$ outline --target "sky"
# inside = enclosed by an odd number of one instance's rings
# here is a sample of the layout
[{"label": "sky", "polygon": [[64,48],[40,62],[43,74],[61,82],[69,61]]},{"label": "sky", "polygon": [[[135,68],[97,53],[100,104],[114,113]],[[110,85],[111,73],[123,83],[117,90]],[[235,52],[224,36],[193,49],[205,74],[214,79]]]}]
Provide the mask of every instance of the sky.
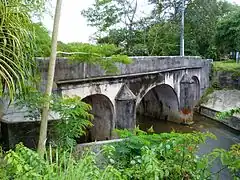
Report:
[{"label": "sky", "polygon": [[[87,23],[86,19],[81,15],[81,11],[88,8],[89,7],[93,4],[95,0],[63,0],[59,30],[58,40],[66,43],[71,42],[90,42],[90,38],[94,33],[97,30],[93,27],[88,26]],[[43,20],[43,23],[51,33],[52,30],[53,22],[53,17],[49,16],[51,15],[46,15]],[[233,2],[239,4],[240,6],[240,0],[228,0],[229,2]],[[53,4],[52,12],[54,12],[54,7],[56,3],[56,0],[52,0],[52,6]],[[145,5],[143,4],[139,6],[143,7]],[[140,2],[145,0],[139,0]]]}]

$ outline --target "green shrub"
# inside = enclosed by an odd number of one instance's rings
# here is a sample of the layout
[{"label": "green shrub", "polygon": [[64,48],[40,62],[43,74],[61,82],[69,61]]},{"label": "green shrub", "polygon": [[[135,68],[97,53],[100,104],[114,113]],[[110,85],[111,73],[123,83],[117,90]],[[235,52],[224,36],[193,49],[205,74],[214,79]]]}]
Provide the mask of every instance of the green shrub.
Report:
[{"label": "green shrub", "polygon": [[85,134],[87,128],[92,126],[91,120],[92,120],[94,115],[90,114],[91,106],[82,101],[80,97],[74,96],[76,97],[69,97],[65,96],[63,97],[56,95],[52,95],[50,99],[45,99],[43,94],[34,90],[29,92],[28,96],[21,98],[17,98],[16,105],[21,108],[26,107],[28,111],[27,117],[36,120],[40,119],[41,112],[43,107],[44,101],[50,101],[50,113],[57,115],[55,118],[58,118],[49,129],[50,138],[52,144],[57,145],[63,148],[68,148],[72,147],[76,145],[76,141],[75,139]]},{"label": "green shrub", "polygon": [[101,151],[97,153],[89,152],[85,152],[78,156],[70,150],[65,150],[48,148],[48,152],[43,159],[34,151],[27,148],[22,145],[17,145],[15,151],[11,150],[1,157],[2,160],[4,156],[4,164],[0,166],[0,178],[4,180],[10,179],[23,180],[33,179],[40,180],[54,180],[91,179],[95,180],[102,179],[106,180],[149,179],[172,179],[176,180],[185,179],[211,179],[218,176],[219,172],[215,173],[211,173],[210,170],[216,159],[220,157],[221,161],[225,168],[228,167],[235,179],[239,178],[238,174],[240,167],[240,143],[231,147],[230,151],[226,151],[221,149],[216,149],[211,152],[200,157],[196,155],[199,144],[205,142],[207,137],[215,138],[212,134],[199,132],[182,134],[176,133],[148,134],[137,129],[132,132],[125,130],[120,132],[122,137],[126,137],[125,141],[116,144],[104,146]]}]

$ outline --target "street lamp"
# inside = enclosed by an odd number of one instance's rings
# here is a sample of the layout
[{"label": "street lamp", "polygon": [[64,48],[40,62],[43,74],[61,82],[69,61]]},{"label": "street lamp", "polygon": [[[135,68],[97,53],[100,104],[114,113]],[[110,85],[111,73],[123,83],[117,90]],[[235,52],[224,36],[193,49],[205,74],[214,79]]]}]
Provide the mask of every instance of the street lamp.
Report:
[{"label": "street lamp", "polygon": [[182,0],[181,9],[181,23],[180,32],[181,30],[180,34],[181,32],[180,37],[180,56],[184,56],[184,21],[185,7],[185,0]]}]

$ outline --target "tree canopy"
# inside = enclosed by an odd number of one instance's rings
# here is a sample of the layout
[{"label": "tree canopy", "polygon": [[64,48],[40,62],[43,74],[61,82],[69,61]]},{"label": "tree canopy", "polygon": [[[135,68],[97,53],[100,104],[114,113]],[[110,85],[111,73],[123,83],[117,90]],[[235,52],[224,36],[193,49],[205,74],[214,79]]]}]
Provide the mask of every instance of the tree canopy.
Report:
[{"label": "tree canopy", "polygon": [[[129,55],[179,55],[180,21],[181,0],[169,0],[161,1],[149,0],[150,5],[151,9],[150,13],[138,13],[144,10],[139,5],[138,1],[123,0],[119,1],[113,0],[96,0],[93,6],[83,11],[82,12],[91,26],[97,27],[96,39],[98,43],[112,43],[122,48],[122,53]],[[238,6],[225,1],[211,0],[185,0],[185,55],[198,55],[207,58],[212,58],[217,59],[224,55],[218,51],[220,45],[217,41],[218,36],[216,36],[218,32],[217,24],[228,14],[240,8]]]},{"label": "tree canopy", "polygon": [[35,57],[48,57],[50,56],[51,46],[51,38],[48,31],[43,25],[42,23],[35,23],[34,25],[33,23],[35,35],[35,42],[36,44],[34,54]]},{"label": "tree canopy", "polygon": [[238,11],[234,11],[226,15],[225,17],[221,18],[217,24],[217,31],[216,38],[216,42],[219,48],[219,53],[224,54],[231,51],[239,51],[240,49],[240,10],[236,10]]}]

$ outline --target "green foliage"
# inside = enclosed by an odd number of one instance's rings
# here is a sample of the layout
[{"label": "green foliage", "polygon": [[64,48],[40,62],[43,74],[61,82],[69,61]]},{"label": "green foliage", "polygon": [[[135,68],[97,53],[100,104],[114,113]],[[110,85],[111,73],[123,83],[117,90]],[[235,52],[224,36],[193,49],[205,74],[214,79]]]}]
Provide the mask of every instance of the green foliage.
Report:
[{"label": "green foliage", "polygon": [[7,170],[5,175],[5,179],[11,178],[16,179],[33,179],[38,178],[44,173],[48,171],[46,167],[47,163],[42,159],[40,157],[36,152],[29,149],[25,147],[21,144],[17,144],[15,151],[11,150],[7,152],[6,156],[4,157],[5,161],[5,167]]},{"label": "green foliage", "polygon": [[147,41],[147,45],[151,56],[152,55],[174,55],[178,54],[179,49],[179,45],[178,42],[180,38],[179,33],[179,28],[177,24],[169,22],[164,22],[166,23],[161,23],[153,25],[149,30],[148,32]]},{"label": "green foliage", "polygon": [[36,45],[35,48],[34,56],[37,57],[48,57],[50,56],[51,48],[51,38],[47,29],[40,23],[36,23],[35,25],[34,23],[35,40]]},{"label": "green foliage", "polygon": [[238,80],[240,76],[240,72],[234,72],[232,75],[232,79],[234,80]]},{"label": "green foliage", "polygon": [[189,3],[186,9],[185,21],[186,25],[185,31],[186,47],[187,53],[190,53],[192,55],[200,55],[209,58],[217,59],[217,49],[215,43],[215,35],[217,32],[217,23],[220,18],[225,16],[228,12],[232,11],[233,5],[227,2],[214,0],[208,1],[210,0],[196,0]]},{"label": "green foliage", "polygon": [[90,114],[91,106],[81,101],[80,97],[61,97],[57,95],[53,95],[50,99],[45,99],[43,94],[36,91],[31,91],[26,97],[17,99],[16,104],[19,108],[27,108],[28,113],[27,117],[36,120],[40,120],[41,113],[43,106],[43,101],[50,101],[50,114],[49,116],[53,115],[52,118],[56,120],[52,126],[49,130],[51,143],[59,146],[63,148],[67,148],[72,147],[76,144],[76,138],[81,136],[85,134],[85,129],[92,126],[91,120],[93,119],[93,115]]},{"label": "green foliage", "polygon": [[205,142],[206,138],[209,137],[216,138],[211,134],[207,133],[207,134],[198,133],[188,134],[170,133],[154,134],[150,135],[143,132],[136,128],[132,133],[126,130],[120,131],[121,137],[128,138],[122,142],[118,143],[117,145],[113,145],[115,150],[110,158],[115,162],[113,166],[119,169],[123,168],[122,171],[126,173],[129,178],[133,176],[138,179],[146,177],[150,179],[157,177],[161,179],[165,178],[176,179],[181,179],[183,175],[188,175],[191,180],[195,175],[199,174],[202,170],[197,171],[196,166],[196,158],[195,154],[198,149],[198,144]]},{"label": "green foliage", "polygon": [[100,31],[105,31],[109,29],[112,26],[119,23],[121,19],[122,16],[124,16],[124,10],[121,8],[125,2],[128,2],[125,0],[117,2],[116,0],[96,0],[92,7],[87,10],[82,11],[82,15],[86,17],[87,17],[88,21],[89,21],[89,25],[97,27]]},{"label": "green foliage", "polygon": [[60,55],[69,56],[70,59],[77,61],[84,62],[92,64],[97,64],[101,66],[104,70],[109,73],[114,73],[118,71],[118,69],[116,65],[116,63],[121,63],[128,64],[132,63],[132,61],[128,56],[119,54],[119,48],[113,45],[109,44],[95,45],[80,43],[69,43],[67,44],[59,43],[58,48],[58,54]]},{"label": "green foliage", "polygon": [[[11,150],[4,155],[4,166],[0,166],[0,171],[1,179],[19,179],[17,180],[40,179],[59,179],[104,179],[108,180],[113,179],[119,180],[136,179],[172,179],[176,180],[181,179],[210,179],[216,177],[220,171],[228,167],[236,180],[238,176],[240,157],[240,144],[233,145],[229,151],[220,149],[216,149],[211,152],[200,157],[195,154],[198,149],[198,144],[205,142],[207,137],[213,137],[213,135],[208,133],[196,133],[184,134],[174,133],[153,134],[149,135],[137,129],[131,131],[123,130],[120,134],[127,139],[117,144],[109,145],[104,146],[99,153],[85,152],[81,155],[77,155],[70,150],[66,151],[62,151],[59,149],[54,149],[50,146],[43,160],[36,152],[18,144],[15,151]],[[214,162],[219,157],[224,167],[217,172],[211,173],[210,170]]]},{"label": "green foliage", "polygon": [[[143,41],[147,38],[143,38],[142,33],[142,26],[146,27],[147,24],[150,24],[151,19],[147,17],[148,21],[143,17],[139,18],[137,14],[138,6],[137,0],[130,1],[128,0],[120,0],[122,1],[114,0],[108,0],[104,1],[100,0],[96,0],[92,7],[91,7],[86,10],[82,11],[82,15],[87,18],[89,25],[96,27],[98,31],[98,35],[97,40],[102,43],[112,43],[123,48],[123,52],[128,55],[140,55],[147,52],[144,49],[144,48],[139,51],[135,48],[136,44],[140,45],[143,47],[147,44],[143,44]],[[133,54],[137,52],[139,54]]]},{"label": "green foliage", "polygon": [[240,17],[240,10],[237,10],[230,13],[219,21],[217,27],[216,41],[219,48],[219,51],[224,54],[225,54],[231,51],[238,51],[240,48],[239,43],[240,45],[240,32],[239,34],[240,27],[239,23],[240,23],[239,19]]},{"label": "green foliage", "polygon": [[219,157],[223,166],[222,170],[228,168],[231,172],[233,178],[237,180],[240,179],[240,148],[240,144],[235,144],[231,146],[230,151],[228,151],[221,149],[214,149],[213,152],[208,155],[210,157],[212,156]]},{"label": "green foliage", "polygon": [[31,20],[30,13],[38,13],[43,10],[45,2],[41,0],[23,1],[25,0],[10,0],[6,1],[0,1],[0,9],[1,13],[0,18],[0,79],[1,85],[0,94],[2,95],[5,93],[13,99],[14,94],[25,92],[25,85],[30,84],[29,77],[33,76],[34,52],[35,40],[34,42],[35,35],[33,30],[34,26]]},{"label": "green foliage", "polygon": [[217,61],[213,63],[213,69],[215,72],[219,71],[228,72],[239,73],[240,69],[240,64],[238,64],[231,60],[226,60],[228,61]]},{"label": "green foliage", "polygon": [[217,113],[216,117],[221,120],[222,120],[229,117],[233,116],[235,113],[239,114],[240,112],[240,107],[236,108],[234,108],[230,110]]},{"label": "green foliage", "polygon": [[88,112],[91,110],[91,106],[83,102],[79,97],[75,97],[71,98],[67,97],[59,98],[59,97],[55,99],[51,105],[51,110],[54,112],[59,114],[60,118],[61,119],[57,122],[55,127],[53,127],[53,131],[55,142],[58,146],[63,147],[72,147],[77,144],[76,143],[75,139],[85,134],[86,128],[88,128],[92,126],[91,120],[93,119],[93,115],[92,115]]},{"label": "green foliage", "polygon": [[[142,10],[137,1],[123,0],[119,1],[113,0],[109,0],[103,1],[97,0],[91,7],[81,13],[86,17],[86,18],[90,25],[96,27],[98,30],[96,37],[98,43],[110,43],[122,48],[122,52],[131,56],[142,55],[179,55],[179,35],[180,29],[179,27],[180,17],[181,0],[169,0],[161,1],[149,0],[151,7],[146,7],[152,12],[139,14]],[[217,59],[221,56],[223,56],[219,45],[218,40],[222,41],[223,40],[216,35],[218,30],[217,26],[218,22],[226,16],[229,12],[236,11],[239,7],[225,1],[210,0],[196,0],[192,1],[186,0],[185,19],[185,55],[203,56],[209,58]]]}]

